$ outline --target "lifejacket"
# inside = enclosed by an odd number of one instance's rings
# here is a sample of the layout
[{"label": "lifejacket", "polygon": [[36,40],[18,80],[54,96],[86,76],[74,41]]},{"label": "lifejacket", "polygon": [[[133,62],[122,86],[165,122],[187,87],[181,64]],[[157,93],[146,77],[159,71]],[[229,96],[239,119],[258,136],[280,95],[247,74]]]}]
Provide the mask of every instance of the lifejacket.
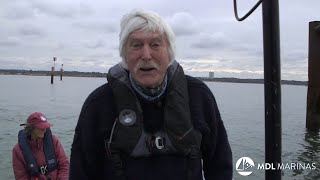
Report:
[{"label": "lifejacket", "polygon": [[143,126],[143,112],[139,100],[131,86],[128,76],[128,72],[119,65],[112,67],[109,71],[107,77],[115,98],[116,110],[118,117],[115,121],[109,137],[105,143],[108,155],[113,162],[116,170],[118,175],[124,173],[120,171],[122,170],[121,163],[118,158],[124,154],[131,157],[147,157],[156,154],[172,154],[186,157],[192,160],[201,156],[200,149],[202,136],[200,132],[194,129],[190,114],[187,81],[182,68],[175,60],[168,68],[167,72],[168,82],[164,104],[164,126],[163,130],[152,134],[146,133]]},{"label": "lifejacket", "polygon": [[18,142],[23,154],[26,164],[28,173],[32,176],[37,177],[35,176],[39,176],[40,173],[44,175],[48,172],[50,172],[57,168],[57,162],[52,138],[52,134],[50,129],[47,129],[44,135],[43,142],[43,150],[45,155],[46,161],[46,165],[39,167],[38,167],[31,147],[28,141],[28,138],[26,133],[25,130],[20,130],[18,136]]}]

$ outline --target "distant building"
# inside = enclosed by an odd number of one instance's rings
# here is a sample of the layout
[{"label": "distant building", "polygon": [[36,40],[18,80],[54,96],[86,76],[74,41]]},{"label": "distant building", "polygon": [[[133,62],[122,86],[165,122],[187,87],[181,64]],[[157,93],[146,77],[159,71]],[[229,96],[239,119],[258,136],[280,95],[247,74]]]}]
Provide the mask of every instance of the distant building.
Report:
[{"label": "distant building", "polygon": [[214,72],[209,72],[209,79],[213,79],[214,77]]}]

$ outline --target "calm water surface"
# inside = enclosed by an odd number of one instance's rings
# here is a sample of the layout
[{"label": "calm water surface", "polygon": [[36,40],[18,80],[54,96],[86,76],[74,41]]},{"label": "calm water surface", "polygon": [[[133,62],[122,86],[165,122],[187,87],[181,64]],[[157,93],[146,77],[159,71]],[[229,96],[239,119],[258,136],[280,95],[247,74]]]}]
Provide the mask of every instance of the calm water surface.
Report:
[{"label": "calm water surface", "polygon": [[[22,76],[0,76],[0,148],[1,152],[0,157],[0,175],[1,179],[14,179],[12,167],[12,148],[17,142],[17,133],[22,127],[18,125],[24,122],[29,114],[35,111],[43,112],[54,126],[52,128],[53,132],[59,137],[66,152],[69,157],[75,126],[77,122],[82,105],[89,94],[96,88],[106,82],[106,78],[87,78],[65,77],[63,81],[55,80],[55,84],[50,85],[50,77]],[[206,83],[215,95],[229,138],[233,153],[234,166],[237,160],[241,157],[250,157],[257,163],[264,163],[264,96],[263,92],[264,88],[262,84],[244,84],[228,83],[206,82]],[[306,106],[307,87],[301,86],[295,86],[283,85],[282,90],[282,160],[285,163],[297,162],[302,163],[316,163],[317,170],[283,170],[283,179],[308,179],[313,180],[320,179],[320,137],[319,132],[307,132],[305,128]],[[246,177],[239,175],[234,167],[234,179],[264,179],[264,171],[255,169],[251,175]]]}]

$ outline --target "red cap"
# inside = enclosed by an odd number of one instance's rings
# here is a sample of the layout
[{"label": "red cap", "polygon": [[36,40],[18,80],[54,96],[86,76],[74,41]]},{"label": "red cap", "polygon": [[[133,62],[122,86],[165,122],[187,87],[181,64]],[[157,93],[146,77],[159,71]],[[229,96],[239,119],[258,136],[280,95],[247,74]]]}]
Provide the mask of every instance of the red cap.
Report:
[{"label": "red cap", "polygon": [[28,124],[32,124],[36,127],[40,129],[44,129],[48,128],[52,126],[50,123],[48,123],[47,119],[44,114],[43,114],[39,112],[35,112],[33,113],[28,117],[27,122]]}]

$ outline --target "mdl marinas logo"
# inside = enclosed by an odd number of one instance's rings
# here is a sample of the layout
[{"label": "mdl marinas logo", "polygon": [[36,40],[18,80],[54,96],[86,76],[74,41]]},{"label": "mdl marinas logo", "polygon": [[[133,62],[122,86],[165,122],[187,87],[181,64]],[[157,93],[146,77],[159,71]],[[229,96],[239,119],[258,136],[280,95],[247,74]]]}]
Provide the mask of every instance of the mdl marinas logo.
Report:
[{"label": "mdl marinas logo", "polygon": [[[302,162],[279,163],[270,163],[264,162],[266,163],[257,163],[257,170],[269,170],[273,171],[280,170],[315,170],[317,169],[316,164],[315,162],[306,163]],[[241,157],[236,163],[236,169],[239,174],[243,176],[248,176],[253,173],[253,170],[255,166],[255,164],[251,158],[247,157]]]},{"label": "mdl marinas logo", "polygon": [[249,176],[253,172],[252,170],[255,165],[254,164],[253,160],[251,158],[247,157],[243,157],[239,159],[236,163],[236,169],[240,175],[247,176]]}]

